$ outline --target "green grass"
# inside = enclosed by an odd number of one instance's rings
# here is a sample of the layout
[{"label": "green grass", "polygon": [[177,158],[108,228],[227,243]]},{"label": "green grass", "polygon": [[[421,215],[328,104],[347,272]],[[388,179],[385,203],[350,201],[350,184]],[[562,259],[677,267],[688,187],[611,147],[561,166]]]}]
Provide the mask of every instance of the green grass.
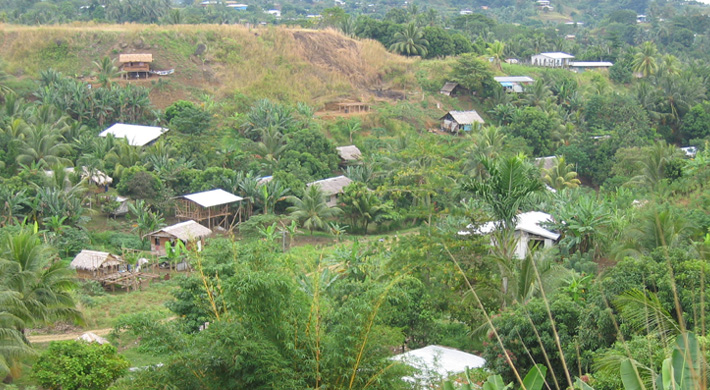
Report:
[{"label": "green grass", "polygon": [[154,282],[149,286],[145,287],[142,291],[108,293],[104,296],[92,297],[93,302],[91,306],[82,306],[81,309],[84,315],[86,325],[85,329],[99,329],[112,327],[117,317],[126,314],[134,314],[146,311],[156,311],[164,315],[165,319],[170,316],[170,312],[163,304],[172,299],[170,292],[174,288],[174,283],[170,282],[161,281],[159,282]]}]

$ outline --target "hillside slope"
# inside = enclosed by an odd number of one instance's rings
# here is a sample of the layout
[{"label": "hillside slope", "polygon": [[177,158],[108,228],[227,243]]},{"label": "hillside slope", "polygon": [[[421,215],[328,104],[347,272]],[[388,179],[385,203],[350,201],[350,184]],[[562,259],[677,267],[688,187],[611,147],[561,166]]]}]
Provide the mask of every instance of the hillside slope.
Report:
[{"label": "hillside slope", "polygon": [[177,99],[194,97],[207,91],[221,97],[243,94],[254,97],[267,97],[290,102],[302,101],[317,104],[346,99],[370,99],[374,92],[389,89],[391,79],[407,71],[413,61],[392,54],[375,41],[351,39],[333,31],[280,28],[250,28],[234,25],[115,25],[68,25],[39,27],[0,25],[0,57],[5,63],[8,73],[36,78],[41,71],[51,67],[66,74],[89,80],[95,67],[92,63],[106,56],[117,58],[120,53],[152,53],[154,58],[153,69],[175,69],[175,73],[169,76],[134,82],[154,87],[151,96],[159,108]]}]

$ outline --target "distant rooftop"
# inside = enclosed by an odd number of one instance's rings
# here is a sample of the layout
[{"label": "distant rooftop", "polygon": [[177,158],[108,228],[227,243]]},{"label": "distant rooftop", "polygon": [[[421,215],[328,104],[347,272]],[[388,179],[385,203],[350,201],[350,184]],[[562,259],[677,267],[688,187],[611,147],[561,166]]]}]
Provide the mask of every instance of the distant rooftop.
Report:
[{"label": "distant rooftop", "polygon": [[243,198],[230,193],[221,189],[216,189],[207,191],[185,195],[183,197],[205,208],[221,205],[233,203],[243,200]]},{"label": "distant rooftop", "polygon": [[597,61],[599,62],[587,61],[573,61],[575,62],[570,62],[570,66],[573,67],[609,67],[613,66],[613,63],[609,62],[605,62]]},{"label": "distant rooftop", "polygon": [[557,59],[568,59],[575,58],[574,56],[567,53],[561,52],[542,52],[544,53],[540,53],[540,55],[550,58]]},{"label": "distant rooftop", "polygon": [[105,137],[110,134],[117,138],[125,138],[130,145],[135,146],[144,146],[150,143],[159,137],[164,133],[168,131],[168,129],[159,127],[116,123],[99,134],[100,137]]},{"label": "distant rooftop", "polygon": [[500,83],[502,82],[521,83],[527,82],[531,83],[535,81],[531,77],[525,76],[501,76],[499,77],[494,77],[494,80]]}]

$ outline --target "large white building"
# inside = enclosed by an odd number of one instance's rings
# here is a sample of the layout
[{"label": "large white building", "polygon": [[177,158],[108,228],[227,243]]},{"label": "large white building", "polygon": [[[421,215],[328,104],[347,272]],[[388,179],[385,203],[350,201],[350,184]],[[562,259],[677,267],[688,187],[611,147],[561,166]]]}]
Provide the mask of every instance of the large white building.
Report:
[{"label": "large white building", "polygon": [[571,59],[575,58],[574,56],[566,53],[560,52],[546,52],[531,56],[531,64],[535,66],[552,67],[568,67]]}]

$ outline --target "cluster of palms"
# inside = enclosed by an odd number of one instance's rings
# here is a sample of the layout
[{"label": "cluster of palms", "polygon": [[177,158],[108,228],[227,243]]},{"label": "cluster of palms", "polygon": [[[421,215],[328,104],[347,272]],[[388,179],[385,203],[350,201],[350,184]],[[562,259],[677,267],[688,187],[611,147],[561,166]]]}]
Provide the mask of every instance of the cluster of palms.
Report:
[{"label": "cluster of palms", "polygon": [[70,293],[74,286],[74,275],[64,264],[60,263],[50,247],[41,241],[39,233],[30,226],[21,226],[11,231],[5,231],[0,240],[0,378],[19,375],[20,359],[33,355],[34,351],[27,340],[25,332],[28,328],[58,320],[66,320],[81,321],[81,316],[75,305]]},{"label": "cluster of palms", "polygon": [[670,126],[677,131],[681,124],[683,116],[689,111],[692,106],[702,101],[706,96],[706,90],[707,80],[691,68],[683,68],[679,60],[673,55],[660,56],[655,44],[651,42],[644,42],[635,55],[632,63],[633,71],[639,76],[643,78],[636,86],[636,97],[652,118]]},{"label": "cluster of palms", "polygon": [[107,57],[95,63],[97,70],[96,76],[103,86],[98,88],[91,88],[84,82],[64,76],[60,73],[50,69],[40,72],[40,87],[35,94],[36,98],[44,104],[53,105],[76,120],[86,124],[100,127],[117,122],[134,123],[155,119],[155,114],[151,109],[150,101],[148,97],[149,92],[146,88],[129,84],[124,87],[112,88],[112,79],[119,75],[114,63]]}]

